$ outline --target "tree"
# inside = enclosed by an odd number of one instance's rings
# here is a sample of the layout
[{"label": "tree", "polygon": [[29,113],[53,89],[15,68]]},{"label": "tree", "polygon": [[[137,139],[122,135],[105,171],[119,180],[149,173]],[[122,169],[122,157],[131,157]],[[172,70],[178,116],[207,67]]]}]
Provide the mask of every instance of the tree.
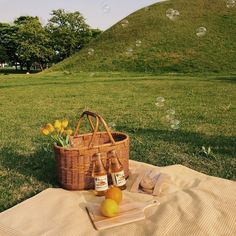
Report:
[{"label": "tree", "polygon": [[42,71],[53,56],[53,51],[50,47],[49,42],[50,39],[48,34],[42,25],[37,17],[19,17],[15,22],[19,28],[17,33],[18,37],[18,42],[17,55],[21,62],[22,60],[29,71],[33,63],[37,63],[40,67]]},{"label": "tree", "polygon": [[80,49],[95,36],[99,34],[99,30],[95,31],[92,31],[89,26],[85,22],[85,20],[81,14],[77,11],[73,13],[66,12],[62,9],[57,10],[52,10],[52,17],[47,25],[47,29],[50,34],[51,38],[51,44],[57,56],[56,60],[58,61],[62,60],[67,57],[68,57]]},{"label": "tree", "polygon": [[85,20],[79,12],[69,13],[61,9],[52,11],[52,17],[44,28],[37,17],[27,16],[21,16],[15,20],[13,25],[2,23],[0,23],[0,60],[5,61],[6,60],[16,66],[20,65],[21,71],[26,66],[28,71],[33,64],[37,64],[42,69],[44,69],[48,63],[57,62],[71,55],[82,48],[87,43],[92,39],[98,36],[102,32],[97,29],[91,29],[85,22]]},{"label": "tree", "polygon": [[16,54],[16,51],[18,46],[17,37],[17,33],[18,29],[16,26],[4,23],[0,23],[0,45],[6,54],[8,59],[8,62],[15,64],[18,60],[18,58]]},{"label": "tree", "polygon": [[6,48],[0,45],[0,68],[2,65],[3,64],[8,61],[8,57]]}]

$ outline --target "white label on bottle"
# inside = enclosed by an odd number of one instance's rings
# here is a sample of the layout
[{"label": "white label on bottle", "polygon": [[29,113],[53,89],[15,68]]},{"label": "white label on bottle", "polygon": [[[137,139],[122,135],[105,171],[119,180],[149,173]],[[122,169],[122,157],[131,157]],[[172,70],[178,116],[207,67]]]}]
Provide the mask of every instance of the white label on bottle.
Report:
[{"label": "white label on bottle", "polygon": [[95,190],[98,191],[104,191],[108,189],[108,184],[107,175],[102,175],[104,176],[98,176],[94,178],[95,184]]},{"label": "white label on bottle", "polygon": [[122,171],[113,173],[111,173],[112,177],[113,183],[115,186],[122,186],[126,184],[125,175],[123,169]]}]

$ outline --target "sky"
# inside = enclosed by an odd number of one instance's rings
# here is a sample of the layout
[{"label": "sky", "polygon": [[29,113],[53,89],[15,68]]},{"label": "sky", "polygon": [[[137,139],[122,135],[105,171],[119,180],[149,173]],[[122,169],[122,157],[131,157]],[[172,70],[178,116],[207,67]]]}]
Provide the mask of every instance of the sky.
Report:
[{"label": "sky", "polygon": [[71,12],[78,11],[85,17],[87,23],[93,28],[98,28],[104,30],[108,28],[131,13],[143,7],[150,5],[154,3],[159,2],[159,0],[39,0],[0,0],[0,22],[6,22],[11,23],[18,17],[24,15],[38,16],[43,24],[46,24],[48,19],[50,18],[50,11],[61,8]]}]

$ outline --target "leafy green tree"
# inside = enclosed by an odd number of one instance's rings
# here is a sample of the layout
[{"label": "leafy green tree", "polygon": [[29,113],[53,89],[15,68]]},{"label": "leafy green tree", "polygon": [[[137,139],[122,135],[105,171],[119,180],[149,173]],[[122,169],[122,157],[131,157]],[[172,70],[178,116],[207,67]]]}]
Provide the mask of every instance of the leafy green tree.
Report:
[{"label": "leafy green tree", "polygon": [[0,66],[1,68],[1,64],[2,64],[8,61],[8,57],[6,48],[0,45]]},{"label": "leafy green tree", "polygon": [[0,23],[0,45],[3,49],[6,54],[4,57],[7,55],[8,62],[13,63],[11,64],[15,64],[20,61],[19,60],[17,56],[16,51],[18,46],[17,37],[17,33],[18,29],[16,26],[4,23]]},{"label": "leafy green tree", "polygon": [[20,61],[24,61],[28,71],[33,63],[37,63],[42,70],[45,68],[47,63],[52,59],[54,51],[50,48],[49,41],[50,39],[48,34],[45,29],[42,25],[37,17],[19,17],[15,22],[18,27],[17,38],[18,36],[18,47],[16,52]]},{"label": "leafy green tree", "polygon": [[59,61],[64,59],[64,58],[68,57],[80,49],[95,36],[96,36],[101,32],[98,30],[93,30],[85,23],[85,19],[78,11],[71,13],[66,11],[62,9],[52,10],[52,16],[47,25],[47,29],[51,36],[51,44],[53,48],[56,53],[56,60]]},{"label": "leafy green tree", "polygon": [[44,28],[37,17],[27,16],[21,16],[15,20],[13,25],[2,23],[0,23],[0,62],[7,61],[16,66],[20,65],[21,71],[26,66],[28,71],[32,65],[37,65],[42,69],[44,69],[48,63],[57,62],[71,55],[80,49],[92,39],[98,36],[102,32],[97,29],[91,29],[85,22],[85,20],[79,12],[69,13],[64,11],[66,10],[59,9],[52,12],[52,17]]},{"label": "leafy green tree", "polygon": [[39,21],[39,19],[36,15],[36,17],[30,16],[21,16],[17,18],[14,22],[14,24],[19,26],[22,25],[27,24],[27,23],[32,21],[34,20]]}]

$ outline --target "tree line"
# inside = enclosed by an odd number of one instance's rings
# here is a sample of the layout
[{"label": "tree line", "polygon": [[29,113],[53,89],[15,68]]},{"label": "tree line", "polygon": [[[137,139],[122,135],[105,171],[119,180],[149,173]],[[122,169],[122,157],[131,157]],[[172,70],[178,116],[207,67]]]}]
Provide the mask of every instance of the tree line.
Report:
[{"label": "tree line", "polygon": [[80,12],[66,12],[64,9],[52,10],[51,17],[45,26],[41,23],[38,17],[26,16],[21,16],[15,20],[13,24],[4,23],[0,23],[0,64],[7,63],[16,68],[16,70],[26,68],[28,72],[33,67],[42,70],[53,64],[63,60],[82,48],[86,44],[102,32],[98,29],[93,29],[88,25],[86,23],[84,18]]}]

